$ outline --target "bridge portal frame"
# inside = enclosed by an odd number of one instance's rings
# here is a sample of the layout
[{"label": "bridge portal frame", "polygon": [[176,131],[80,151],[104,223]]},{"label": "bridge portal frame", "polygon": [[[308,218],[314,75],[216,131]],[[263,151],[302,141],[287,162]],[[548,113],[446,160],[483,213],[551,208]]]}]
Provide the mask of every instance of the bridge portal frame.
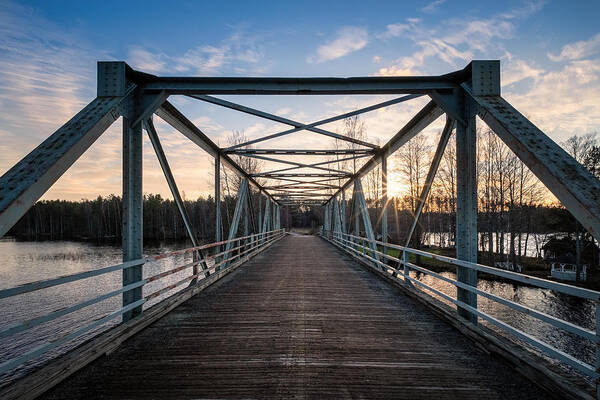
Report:
[{"label": "bridge portal frame", "polygon": [[[251,208],[239,199],[249,197],[249,186],[256,187],[260,197],[266,197],[264,216],[256,229],[265,232],[280,224],[279,207],[321,204],[326,208],[326,224],[346,232],[345,197],[345,191],[353,187],[352,214],[355,235],[359,236],[361,214],[367,236],[371,242],[375,237],[360,179],[382,163],[383,203],[377,219],[384,245],[388,238],[387,215],[387,158],[445,113],[447,121],[427,182],[431,184],[453,122],[456,126],[458,177],[457,204],[457,258],[470,262],[477,262],[477,190],[475,156],[476,115],[480,117],[534,173],[596,239],[600,239],[600,182],[548,137],[500,96],[500,64],[498,60],[475,60],[462,70],[438,76],[331,78],[296,78],[160,77],[134,70],[124,62],[98,62],[97,97],[90,104],[3,175],[0,179],[0,236],[4,235],[46,191],[95,141],[119,116],[123,116],[123,239],[124,261],[138,259],[142,252],[142,177],[141,144],[142,130],[146,128],[191,240],[195,243],[194,231],[152,122],[154,113],[215,158],[216,240],[221,240],[220,185],[220,166],[229,168],[242,178],[235,215],[228,237],[235,236],[243,213],[245,222]],[[351,112],[309,123],[300,122],[214,97],[218,95],[351,95],[372,94],[402,96]],[[288,125],[289,129],[224,148],[220,147],[167,100],[171,95],[184,95],[198,100]],[[321,125],[411,100],[427,95],[431,100],[384,145],[380,146],[323,129]],[[250,146],[305,130],[350,143],[353,149],[255,149]],[[348,155],[348,159],[370,157],[357,171],[342,171],[327,167],[328,162],[308,163],[277,159],[266,155]],[[244,170],[230,155],[253,157],[286,164],[291,167],[256,174]],[[458,268],[458,280],[474,287],[477,282],[476,271]],[[142,278],[140,266],[124,273],[123,284],[131,284]],[[476,308],[476,296],[459,289],[460,300]],[[140,298],[139,289],[123,295],[124,304],[132,304]],[[262,184],[258,179],[288,182],[287,186]],[[459,309],[460,313],[476,323],[476,314]],[[426,187],[418,200],[420,207],[425,202],[428,192]],[[324,193],[303,186],[323,187],[328,192]],[[418,209],[411,231],[415,228],[422,208]],[[132,317],[139,310],[135,309],[125,317]],[[300,172],[303,168],[319,172]]]}]

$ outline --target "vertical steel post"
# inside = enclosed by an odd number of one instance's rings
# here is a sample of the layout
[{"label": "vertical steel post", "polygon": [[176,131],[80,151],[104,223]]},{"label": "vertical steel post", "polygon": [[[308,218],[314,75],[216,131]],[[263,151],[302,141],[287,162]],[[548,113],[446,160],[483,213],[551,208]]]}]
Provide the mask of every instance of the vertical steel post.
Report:
[{"label": "vertical steel post", "polygon": [[[143,222],[142,161],[143,157],[142,142],[142,124],[130,125],[135,119],[123,116],[123,194],[122,241],[123,261],[129,261],[143,258]],[[123,270],[122,279],[123,287],[142,280],[142,265]],[[142,286],[123,293],[122,297],[123,307],[142,299]],[[123,314],[123,322],[127,321],[142,313],[142,305]]]},{"label": "vertical steel post", "polygon": [[324,211],[324,218],[323,216],[324,221],[323,224],[325,233],[328,238],[329,236],[330,225],[329,218],[329,209],[330,205],[328,202],[325,206]]},{"label": "vertical steel post", "polygon": [[[360,237],[360,223],[359,214],[358,199],[356,189],[356,183],[353,188],[353,208],[354,230],[354,235]],[[357,245],[358,243],[358,238],[356,241]]]},{"label": "vertical steel post", "polygon": [[334,233],[339,231],[340,227],[339,208],[339,203],[337,199],[338,198],[334,196],[332,199],[333,205],[333,214],[332,212],[333,218],[333,227],[332,229]]},{"label": "vertical steel post", "polygon": [[[232,241],[236,236],[244,207],[244,205],[247,201],[248,193],[248,181],[245,177],[241,182],[238,192],[238,196],[234,213],[231,223],[228,238],[228,242],[226,243],[223,258],[226,259],[230,258],[229,250],[234,246]],[[220,270],[226,268],[229,262],[225,262],[222,267],[216,270]]]},{"label": "vertical steel post", "polygon": [[345,192],[346,191],[342,190],[341,195],[341,205],[340,203],[341,211],[341,226],[342,232],[346,233],[348,232],[347,228],[346,213],[346,201]]},{"label": "vertical steel post", "polygon": [[[363,224],[368,241],[370,249],[376,252],[377,246],[375,242],[375,237],[370,218],[360,178],[356,178],[355,183],[354,189],[356,192],[355,196],[358,201],[357,205],[363,220]],[[380,259],[379,254],[373,253],[373,258],[379,261]]]},{"label": "vertical steel post", "polygon": [[[388,243],[388,215],[387,211],[388,207],[388,192],[387,169],[387,157],[384,153],[382,156],[381,170],[382,174],[381,176],[382,180],[382,199],[381,224],[381,230],[382,240],[380,240],[384,243],[383,252],[385,254],[387,254],[387,247],[384,245]],[[387,262],[387,258],[382,261]]]},{"label": "vertical steel post", "polygon": [[[246,237],[249,235],[250,228],[249,225],[250,202],[250,198],[251,194],[250,188],[248,188],[247,199],[245,203],[244,204],[244,232],[243,236]],[[246,250],[249,241],[248,239],[244,239],[244,250]]]},{"label": "vertical steel post", "polygon": [[262,213],[262,196],[260,192],[258,194],[258,213],[259,211],[258,220],[258,233],[262,233],[262,220],[263,222]]},{"label": "vertical steel post", "polygon": [[[265,200],[265,209],[261,233],[265,233],[269,231],[270,213],[270,201],[267,197]],[[263,235],[260,242],[263,243],[266,235]]]},{"label": "vertical steel post", "polygon": [[[215,194],[214,192],[215,204],[215,241],[218,242],[222,241],[221,211],[221,191],[220,168],[220,154],[216,153],[214,158],[215,168],[215,177],[214,175],[215,182],[214,186]],[[220,251],[220,246],[215,246],[215,254],[218,254]],[[218,263],[218,258],[215,258],[215,263]]]},{"label": "vertical steel post", "polygon": [[[478,246],[477,221],[477,185],[476,162],[476,118],[473,110],[474,106],[470,98],[463,96],[462,101],[464,122],[457,121],[456,137],[457,169],[457,205],[456,228],[456,247],[457,259],[476,263]],[[457,280],[472,286],[477,287],[477,271],[463,267],[457,267]],[[463,289],[457,288],[457,299],[477,309],[477,294]],[[458,314],[472,322],[477,324],[477,316],[459,307]]]}]

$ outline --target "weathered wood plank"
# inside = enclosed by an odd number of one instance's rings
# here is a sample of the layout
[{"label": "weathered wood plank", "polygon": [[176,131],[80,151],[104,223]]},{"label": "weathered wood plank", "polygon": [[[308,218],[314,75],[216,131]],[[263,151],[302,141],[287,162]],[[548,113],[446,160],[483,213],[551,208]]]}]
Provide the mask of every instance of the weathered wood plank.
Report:
[{"label": "weathered wood plank", "polygon": [[[142,315],[123,324],[119,325],[100,335],[87,341],[71,351],[21,379],[4,388],[0,392],[0,399],[8,400],[13,399],[33,399],[67,378],[102,355],[108,354],[115,350],[126,340],[150,325],[181,304],[233,271],[261,251],[261,248],[227,268],[211,275],[197,284],[177,293],[146,311]],[[265,248],[270,247],[273,243],[268,244]]]},{"label": "weathered wood plank", "polygon": [[323,398],[388,398],[539,399],[549,397],[529,381],[506,365],[488,356],[450,325],[442,321],[425,307],[371,274],[322,240],[312,237],[287,237],[231,274],[215,283],[124,343],[112,353],[98,359],[45,394],[44,398]]}]

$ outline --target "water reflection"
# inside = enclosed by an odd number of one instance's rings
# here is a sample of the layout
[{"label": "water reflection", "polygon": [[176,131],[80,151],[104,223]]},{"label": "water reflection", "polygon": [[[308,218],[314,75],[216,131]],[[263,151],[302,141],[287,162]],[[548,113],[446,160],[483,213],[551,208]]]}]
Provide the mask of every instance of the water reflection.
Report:
[{"label": "water reflection", "polygon": [[[516,284],[512,283],[479,279],[478,288],[485,291],[545,313],[591,330],[595,330],[595,304],[590,300],[582,299],[549,290]],[[505,306],[485,297],[478,296],[478,308],[484,312],[557,348],[593,366],[595,357],[595,347],[592,342],[577,335],[564,331],[538,319]],[[426,274],[411,271],[411,276],[449,296],[456,297],[456,289],[453,285]],[[521,341],[515,339],[520,344],[526,346],[554,364],[559,365],[555,360],[547,357],[536,348]],[[494,330],[506,335],[504,331],[487,322],[480,319],[481,323]],[[452,272],[441,272],[443,276],[450,279],[456,279],[456,274]],[[436,298],[453,307],[452,303],[438,296],[431,294]],[[572,367],[564,365],[558,366],[573,373]]]},{"label": "water reflection", "polygon": [[[63,241],[57,242],[19,242],[2,240],[0,244],[0,288],[7,288],[30,282],[91,270],[120,263],[122,258],[121,248],[114,246],[98,246],[85,243]],[[0,299],[0,329],[65,308],[120,288],[122,284],[122,271],[116,271],[94,277],[5,299]],[[0,339],[0,362],[8,360],[49,341],[54,340],[114,311],[121,307],[121,295],[116,296],[15,335]],[[0,385],[4,385],[11,380],[21,376],[42,363],[72,348],[101,331],[117,324],[121,320],[117,318],[90,331],[73,341],[50,351],[40,358],[26,362],[10,373],[0,378]],[[144,265],[144,278],[176,267],[191,262],[191,254],[170,257]],[[144,286],[143,292],[144,296],[187,277],[192,273],[190,268]],[[145,255],[155,255],[181,248],[183,244],[164,244],[145,248]],[[143,308],[147,308],[187,286],[183,285],[145,303]]]}]

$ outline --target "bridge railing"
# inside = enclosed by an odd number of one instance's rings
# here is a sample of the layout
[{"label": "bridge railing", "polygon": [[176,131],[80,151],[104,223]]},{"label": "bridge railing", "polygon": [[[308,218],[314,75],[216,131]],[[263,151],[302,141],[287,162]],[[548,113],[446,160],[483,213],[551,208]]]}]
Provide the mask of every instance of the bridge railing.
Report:
[{"label": "bridge railing", "polygon": [[[417,286],[446,300],[463,309],[467,310],[500,329],[537,348],[547,355],[566,364],[597,381],[600,377],[596,367],[565,352],[477,308],[471,306],[409,275],[411,270],[417,271],[505,306],[588,340],[595,344],[596,350],[600,345],[600,292],[487,266],[398,245],[383,242],[341,232],[323,231],[323,237],[345,251],[360,258],[390,275],[401,278],[410,286]],[[595,303],[596,317],[595,330],[591,330],[499,296],[440,274],[409,262],[408,254],[412,254],[497,276],[507,280],[550,290],[583,299],[591,300]],[[398,250],[400,257],[394,257],[380,250],[384,248]],[[402,269],[389,266],[385,259],[397,263]],[[597,349],[595,364],[600,366],[600,354]]]},{"label": "bridge railing", "polygon": [[[35,359],[46,353],[106,324],[133,309],[169,293],[187,283],[201,281],[217,271],[222,270],[232,265],[260,252],[272,243],[285,235],[285,228],[241,237],[233,239],[169,252],[92,270],[24,284],[11,288],[0,290],[0,300],[88,279],[85,283],[92,286],[96,283],[92,278],[177,256],[190,254],[194,257],[192,261],[157,273],[120,288],[37,317],[20,321],[0,329],[0,339],[4,339],[35,328],[88,307],[105,301],[137,288],[141,288],[150,283],[168,280],[167,277],[177,275],[179,279],[183,271],[192,270],[191,274],[174,282],[167,282],[162,286],[144,295],[141,299],[103,315],[95,315],[91,321],[83,321],[84,325],[60,336],[40,342],[33,348],[0,363],[0,376],[4,375],[27,361]],[[213,249],[215,254],[200,259],[201,252],[206,253]],[[224,251],[218,251],[223,246],[231,247]],[[0,358],[6,358],[1,353]],[[194,269],[197,265],[202,267]]]}]

